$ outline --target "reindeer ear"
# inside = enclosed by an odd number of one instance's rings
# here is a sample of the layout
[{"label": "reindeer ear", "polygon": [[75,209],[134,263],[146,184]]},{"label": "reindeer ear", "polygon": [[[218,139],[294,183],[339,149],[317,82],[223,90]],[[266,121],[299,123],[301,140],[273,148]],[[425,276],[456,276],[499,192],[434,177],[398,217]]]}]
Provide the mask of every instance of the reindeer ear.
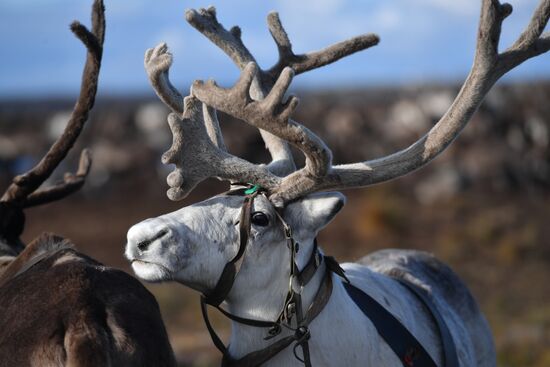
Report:
[{"label": "reindeer ear", "polygon": [[346,199],[344,195],[338,192],[324,192],[311,194],[303,198],[288,205],[285,209],[285,218],[295,233],[305,236],[312,234],[314,235],[330,222],[345,204]]}]

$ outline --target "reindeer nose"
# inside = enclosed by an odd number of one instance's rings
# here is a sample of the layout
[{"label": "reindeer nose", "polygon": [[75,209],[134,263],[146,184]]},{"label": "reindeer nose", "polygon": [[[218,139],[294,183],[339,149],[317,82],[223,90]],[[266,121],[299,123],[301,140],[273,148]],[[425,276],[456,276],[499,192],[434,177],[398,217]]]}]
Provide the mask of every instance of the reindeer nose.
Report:
[{"label": "reindeer nose", "polygon": [[152,243],[159,239],[160,239],[165,236],[169,233],[169,230],[165,228],[156,233],[155,235],[148,239],[142,241],[137,244],[137,247],[139,251],[143,252],[147,250]]}]

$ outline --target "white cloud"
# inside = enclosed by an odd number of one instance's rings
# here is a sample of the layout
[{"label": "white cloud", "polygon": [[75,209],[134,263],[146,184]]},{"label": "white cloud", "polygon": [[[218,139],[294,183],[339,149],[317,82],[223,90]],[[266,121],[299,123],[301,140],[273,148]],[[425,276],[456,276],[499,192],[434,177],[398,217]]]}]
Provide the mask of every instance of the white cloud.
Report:
[{"label": "white cloud", "polygon": [[[294,0],[277,0],[277,8],[282,12],[306,15],[306,14],[318,17],[325,17],[333,15],[340,10],[346,1],[342,0],[302,0],[298,1]],[[308,19],[302,18],[303,23]]]},{"label": "white cloud", "polygon": [[33,8],[40,7],[56,6],[65,2],[65,0],[35,0],[31,1],[19,0],[3,0],[0,4],[0,9],[16,10],[20,10],[31,7]]},{"label": "white cloud", "polygon": [[385,6],[372,13],[372,16],[367,16],[367,23],[371,28],[377,32],[381,32],[394,29],[398,27],[402,21],[403,14],[399,11],[400,10],[396,7]]},{"label": "white cloud", "polygon": [[479,10],[481,5],[479,0],[413,0],[409,2],[417,3],[421,5],[425,5],[433,8],[442,10],[454,15],[461,16],[471,16],[476,14]]},{"label": "white cloud", "polygon": [[[407,0],[408,3],[423,5],[436,10],[441,10],[456,16],[475,16],[479,13],[481,6],[481,0]],[[516,12],[528,9],[530,11],[534,10],[539,1],[540,0],[507,0],[511,4]]]},{"label": "white cloud", "polygon": [[174,55],[184,55],[187,46],[185,40],[185,35],[181,27],[176,26],[173,26],[162,29],[151,38],[150,43],[150,47],[154,47],[160,43],[164,42],[169,46],[170,52]]},{"label": "white cloud", "polygon": [[143,0],[134,0],[130,1],[113,1],[106,4],[106,9],[109,15],[109,16],[122,17],[126,17],[139,16],[145,14],[147,14],[151,7],[151,3]]}]

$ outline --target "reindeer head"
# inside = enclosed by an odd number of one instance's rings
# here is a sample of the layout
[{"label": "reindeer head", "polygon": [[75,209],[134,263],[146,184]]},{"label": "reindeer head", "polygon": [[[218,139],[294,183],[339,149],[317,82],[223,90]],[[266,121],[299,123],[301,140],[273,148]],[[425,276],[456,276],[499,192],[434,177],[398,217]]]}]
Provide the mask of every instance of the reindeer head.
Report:
[{"label": "reindeer head", "polygon": [[[235,190],[241,194],[229,193],[220,195],[156,218],[148,219],[129,229],[126,253],[136,274],[143,279],[152,281],[175,280],[205,293],[214,288],[226,264],[237,255],[240,248],[240,231],[245,197],[240,190]],[[256,195],[248,214],[250,219],[250,231],[242,266],[234,288],[238,291],[240,284],[238,279],[247,279],[246,287],[258,289],[265,288],[269,282],[276,280],[284,281],[281,264],[289,264],[289,255],[283,226],[278,215],[277,210],[265,195]],[[315,193],[307,196],[286,206],[282,212],[285,223],[294,228],[293,237],[300,245],[297,264],[302,265],[308,260],[316,235],[336,214],[344,206],[345,198],[340,193]]]},{"label": "reindeer head", "polygon": [[[193,83],[190,97],[183,98],[167,79],[172,57],[164,43],[146,52],[145,65],[151,82],[158,95],[173,111],[168,120],[174,137],[172,148],[163,157],[163,163],[175,164],[176,168],[168,177],[170,200],[183,199],[198,183],[211,176],[231,182],[250,183],[262,187],[266,195],[257,196],[250,211],[251,230],[242,272],[261,269],[261,275],[245,277],[258,287],[277,278],[277,272],[288,272],[285,261],[289,255],[284,245],[283,219],[293,229],[295,239],[303,245],[298,254],[298,265],[304,264],[316,233],[330,221],[345,201],[341,194],[316,192],[368,186],[402,176],[425,165],[437,156],[455,139],[471,118],[494,83],[506,73],[523,62],[550,49],[550,35],[542,33],[548,20],[550,1],[542,0],[525,31],[512,46],[502,53],[498,52],[501,25],[512,10],[511,6],[495,0],[483,0],[476,52],[472,70],[450,108],[431,130],[408,148],[382,158],[362,162],[333,166],[331,152],[319,137],[291,117],[298,104],[297,97],[284,98],[293,76],[325,65],[379,43],[376,35],[364,35],[336,44],[318,52],[296,55],[276,13],[268,15],[268,25],[279,51],[279,61],[269,70],[259,69],[253,57],[242,42],[240,28],[234,27],[228,31],[218,22],[213,8],[187,11],[186,17],[191,24],[228,54],[242,71],[240,78],[234,87],[228,89],[220,88],[213,81]],[[175,279],[204,292],[212,288],[224,270],[224,266],[238,254],[244,197],[224,194],[160,217],[145,221],[130,228],[126,253],[139,277],[153,281]],[[238,118],[259,129],[273,158],[269,165],[257,165],[229,154],[225,149],[216,116],[217,109]],[[288,142],[305,154],[305,165],[296,171]]]}]

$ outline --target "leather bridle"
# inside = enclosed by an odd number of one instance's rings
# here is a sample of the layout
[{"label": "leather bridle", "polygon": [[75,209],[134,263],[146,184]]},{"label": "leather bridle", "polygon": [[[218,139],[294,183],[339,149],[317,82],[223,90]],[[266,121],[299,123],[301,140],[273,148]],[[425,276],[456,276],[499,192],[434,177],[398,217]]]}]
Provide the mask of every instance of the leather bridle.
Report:
[{"label": "leather bridle", "polygon": [[[244,258],[243,256],[246,250],[250,234],[251,224],[251,210],[254,199],[259,193],[259,191],[254,191],[251,195],[246,195],[242,206],[239,224],[239,231],[240,241],[238,251],[231,261],[226,264],[215,287],[205,295],[203,297],[208,304],[215,306],[220,305],[227,297],[232,287],[236,277],[239,272],[243,262]],[[228,195],[236,195],[237,191],[229,191]],[[243,190],[239,190],[238,192],[244,192]]]},{"label": "leather bridle", "polygon": [[[242,266],[251,230],[251,212],[254,199],[259,195],[266,195],[260,188],[256,186],[229,191],[227,195],[244,195],[245,197],[241,210],[239,226],[240,239],[237,254],[226,264],[216,285],[211,291],[201,297],[201,307],[202,315],[213,342],[223,355],[222,366],[227,367],[239,366],[244,367],[253,367],[261,365],[294,343],[293,351],[296,358],[302,362],[307,367],[311,367],[311,361],[308,342],[310,337],[309,325],[319,314],[328,302],[332,293],[332,271],[347,280],[342,269],[334,258],[323,256],[319,251],[316,240],[310,258],[304,268],[300,271],[296,263],[296,255],[299,250],[299,245],[293,238],[291,228],[284,220],[280,212],[275,208],[276,215],[283,228],[288,248],[290,252],[290,266],[289,287],[282,310],[275,321],[269,321],[244,318],[234,315],[219,306],[227,297]],[[268,329],[264,340],[269,340],[279,335],[284,328],[294,333],[278,340],[264,348],[250,353],[239,359],[235,359],[230,356],[228,349],[216,333],[208,318],[207,304],[217,308],[223,315],[236,322],[250,326]],[[323,262],[326,268],[321,284],[311,304],[304,314],[301,295],[303,289],[311,280]],[[297,355],[298,346],[302,351],[302,356]]]}]

